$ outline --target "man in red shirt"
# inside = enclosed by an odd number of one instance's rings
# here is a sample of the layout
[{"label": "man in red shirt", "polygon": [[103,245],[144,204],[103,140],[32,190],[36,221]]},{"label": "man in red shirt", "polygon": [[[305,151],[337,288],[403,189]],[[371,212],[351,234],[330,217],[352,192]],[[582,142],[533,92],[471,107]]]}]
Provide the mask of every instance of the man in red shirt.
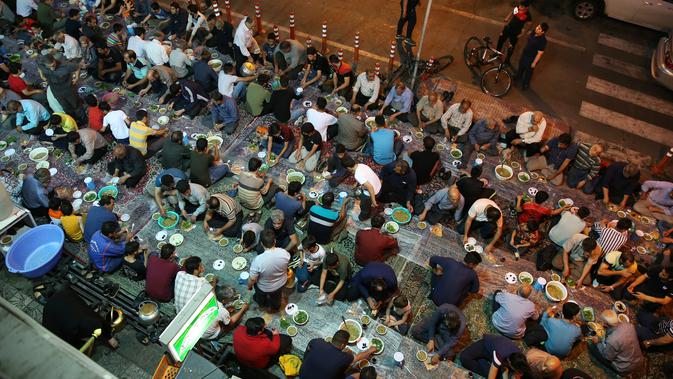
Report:
[{"label": "man in red shirt", "polygon": [[175,251],[175,246],[166,243],[161,249],[160,257],[155,255],[150,255],[147,266],[146,273],[146,284],[145,291],[150,298],[162,302],[169,302],[174,296],[174,283],[177,273],[182,270],[180,266],[173,262],[176,258]]},{"label": "man in red shirt", "polygon": [[346,98],[351,98],[351,88],[353,84],[352,82],[354,75],[351,66],[343,60],[340,60],[336,54],[329,55],[329,63],[333,71],[332,78],[324,81],[322,87],[322,91],[331,93],[332,95],[337,94]]},{"label": "man in red shirt", "polygon": [[356,234],[355,259],[359,265],[364,266],[371,262],[383,262],[390,257],[396,255],[399,251],[398,241],[392,236],[382,233],[380,228],[385,224],[385,219],[381,214],[377,214],[372,217],[371,221],[372,229],[360,229]]},{"label": "man in red shirt", "polygon": [[13,91],[18,94],[25,99],[29,98],[36,101],[42,103],[46,102],[46,96],[45,91],[38,89],[33,89],[28,86],[21,76],[22,74],[20,64],[10,63],[9,68],[10,74],[7,80],[9,88]]},{"label": "man in red shirt", "polygon": [[292,341],[291,337],[279,333],[277,329],[269,330],[265,328],[265,322],[263,318],[259,317],[254,317],[247,320],[244,325],[237,327],[233,334],[233,345],[235,354],[237,359],[241,365],[251,368],[264,369],[269,367],[277,362],[279,356],[289,353],[292,347]]},{"label": "man in red shirt", "polygon": [[543,221],[550,216],[554,216],[559,214],[564,211],[570,209],[570,204],[553,210],[542,205],[549,197],[548,193],[544,191],[538,191],[535,195],[534,200],[523,204],[522,203],[523,196],[521,195],[517,196],[516,210],[519,212],[518,221],[519,224],[524,224],[529,220],[533,220],[539,223]]},{"label": "man in red shirt", "polygon": [[88,94],[85,99],[88,106],[87,112],[88,114],[88,123],[90,128],[102,133],[101,131],[103,128],[103,121],[104,115],[102,111],[98,105],[98,100],[94,94]]}]

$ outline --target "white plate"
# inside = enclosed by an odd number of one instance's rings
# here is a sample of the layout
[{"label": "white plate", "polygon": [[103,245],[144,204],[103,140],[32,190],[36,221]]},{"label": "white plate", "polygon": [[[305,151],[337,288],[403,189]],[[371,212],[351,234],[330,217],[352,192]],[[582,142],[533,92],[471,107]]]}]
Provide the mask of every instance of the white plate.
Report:
[{"label": "white plate", "polygon": [[223,269],[225,266],[225,261],[221,259],[217,259],[213,264],[213,269],[218,270],[218,271]]},{"label": "white plate", "polygon": [[391,208],[385,208],[384,210],[384,214],[388,216],[392,215],[393,211],[393,209]]},{"label": "white plate", "polygon": [[482,254],[484,249],[483,250],[483,246],[479,245],[475,245],[475,250],[473,250],[479,254]]},{"label": "white plate", "polygon": [[303,106],[308,108],[312,106],[312,102],[307,100],[306,102],[305,100],[302,104]]},{"label": "white plate", "polygon": [[319,196],[318,192],[314,191],[310,191],[309,194],[309,198],[314,199],[315,199]]},{"label": "white plate", "polygon": [[155,235],[156,240],[160,241],[164,241],[167,238],[168,232],[164,230],[160,231]]},{"label": "white plate", "polygon": [[265,151],[261,151],[257,153],[257,157],[261,159],[264,159],[265,158],[267,153]]},{"label": "white plate", "polygon": [[343,191],[339,193],[339,197],[344,198],[348,197],[348,193],[344,191]]},{"label": "white plate", "polygon": [[469,244],[476,245],[477,239],[473,237],[469,237],[467,243]]},{"label": "white plate", "polygon": [[78,199],[81,198],[82,194],[82,192],[78,190],[74,192],[73,193],[72,195],[74,199]]},{"label": "white plate", "polygon": [[8,149],[4,152],[4,156],[10,157],[15,154],[16,150],[12,148],[9,149]]},{"label": "white plate", "polygon": [[87,87],[83,86],[78,89],[78,93],[82,94],[83,93],[87,92]]},{"label": "white plate", "polygon": [[49,171],[51,175],[52,176],[56,175],[58,171],[57,169],[52,167],[52,168],[49,169]]},{"label": "white plate", "polygon": [[528,194],[532,196],[536,196],[537,192],[538,194],[538,189],[534,187],[530,187],[529,189],[528,187]]},{"label": "white plate", "polygon": [[513,284],[517,283],[518,279],[516,274],[512,272],[508,272],[505,276],[506,283]]},{"label": "white plate", "polygon": [[120,219],[122,222],[126,222],[130,220],[130,215],[125,213],[121,215]]},{"label": "white plate", "polygon": [[409,143],[413,140],[411,135],[406,135],[402,137],[403,142],[405,143]]},{"label": "white plate", "polygon": [[368,350],[370,346],[370,342],[368,338],[364,337],[363,337],[359,339],[357,343],[357,347],[362,351]]}]

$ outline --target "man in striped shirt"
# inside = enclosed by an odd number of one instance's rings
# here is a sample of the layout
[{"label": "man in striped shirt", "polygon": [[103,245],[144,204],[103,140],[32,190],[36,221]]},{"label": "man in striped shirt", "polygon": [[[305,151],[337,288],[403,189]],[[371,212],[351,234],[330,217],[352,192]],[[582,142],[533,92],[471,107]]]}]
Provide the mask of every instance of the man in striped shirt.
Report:
[{"label": "man in striped shirt", "polygon": [[604,253],[614,251],[620,250],[628,238],[628,234],[629,230],[632,226],[632,222],[627,218],[620,218],[616,223],[612,222],[609,223],[605,220],[595,223],[592,231],[598,235],[597,242]]},{"label": "man in striped shirt", "polygon": [[233,198],[223,193],[212,195],[207,202],[208,210],[203,223],[204,230],[208,233],[212,233],[214,237],[218,237],[222,236],[229,237],[236,237],[240,235],[241,229],[243,222],[243,213],[240,204]]},{"label": "man in striped shirt", "polygon": [[600,167],[601,160],[600,157],[604,150],[603,145],[599,144],[590,145],[586,143],[582,143],[578,145],[578,150],[573,163],[567,173],[566,180],[568,187],[573,188],[582,189],[587,182],[593,180],[598,174]]},{"label": "man in striped shirt", "polygon": [[[155,130],[147,126],[149,118],[146,110],[141,109],[136,112],[136,119],[138,120],[131,123],[129,131],[129,135],[130,145],[140,151],[146,159],[151,157],[161,149],[165,141],[165,137],[169,131],[167,128]],[[149,138],[154,136],[158,138]],[[148,148],[148,144],[151,146]]]}]

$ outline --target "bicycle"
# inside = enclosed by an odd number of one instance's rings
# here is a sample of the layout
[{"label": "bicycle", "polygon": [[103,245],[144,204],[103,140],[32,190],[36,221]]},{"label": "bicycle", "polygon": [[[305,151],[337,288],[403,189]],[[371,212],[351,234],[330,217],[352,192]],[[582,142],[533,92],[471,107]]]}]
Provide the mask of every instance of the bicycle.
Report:
[{"label": "bicycle", "polygon": [[494,65],[479,74],[480,80],[480,86],[483,92],[495,97],[501,97],[507,94],[511,88],[512,82],[512,74],[509,69],[508,57],[505,54],[491,46],[491,41],[489,37],[484,37],[483,40],[475,36],[471,36],[467,41],[464,48],[464,57],[467,67],[474,72],[473,68],[480,68],[484,66]]},{"label": "bicycle", "polygon": [[397,51],[399,55],[400,62],[400,66],[391,73],[390,77],[386,82],[386,87],[393,85],[398,80],[404,78],[411,80],[413,75],[415,63],[418,67],[414,82],[416,84],[434,75],[438,74],[452,64],[454,60],[453,56],[449,54],[435,58],[432,64],[427,60],[422,59],[418,60],[414,57],[412,47],[402,41],[397,40]]}]

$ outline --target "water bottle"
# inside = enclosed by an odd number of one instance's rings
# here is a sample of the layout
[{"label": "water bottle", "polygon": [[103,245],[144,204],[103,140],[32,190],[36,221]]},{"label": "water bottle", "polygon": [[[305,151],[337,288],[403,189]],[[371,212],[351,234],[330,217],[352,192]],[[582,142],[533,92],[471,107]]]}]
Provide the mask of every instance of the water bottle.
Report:
[{"label": "water bottle", "polygon": [[183,145],[188,146],[189,144],[189,138],[185,133],[183,136]]}]

